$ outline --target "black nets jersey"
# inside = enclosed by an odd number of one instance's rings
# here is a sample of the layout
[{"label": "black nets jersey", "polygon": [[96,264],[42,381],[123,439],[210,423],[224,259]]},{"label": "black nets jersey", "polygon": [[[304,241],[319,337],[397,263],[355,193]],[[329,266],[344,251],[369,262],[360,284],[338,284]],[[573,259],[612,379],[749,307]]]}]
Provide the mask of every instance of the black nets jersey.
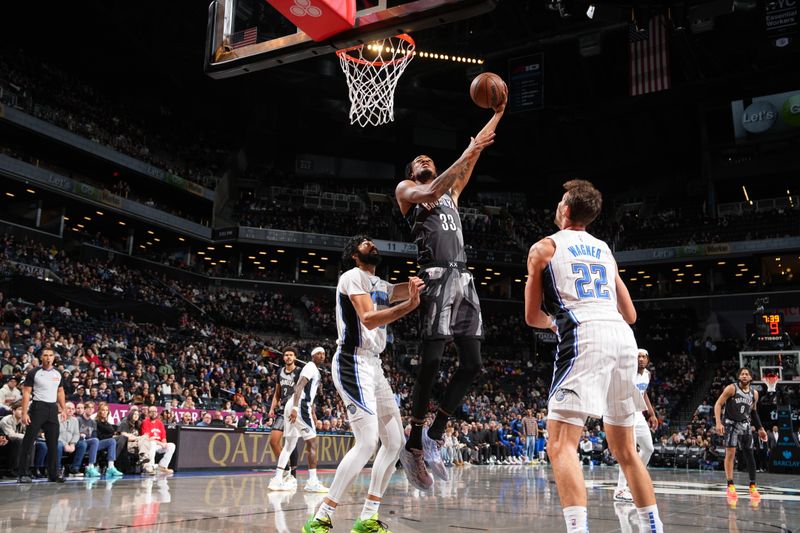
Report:
[{"label": "black nets jersey", "polygon": [[725,418],[737,422],[750,421],[751,412],[755,399],[752,387],[745,393],[736,383],[735,385],[735,392],[733,396],[727,399],[725,406]]},{"label": "black nets jersey", "polygon": [[278,376],[279,380],[278,386],[280,387],[280,400],[278,408],[276,410],[276,414],[281,415],[288,400],[292,395],[294,391],[294,388],[299,379],[301,368],[295,366],[295,369],[291,372],[287,372],[285,366],[280,368]]},{"label": "black nets jersey", "polygon": [[412,237],[418,248],[418,263],[423,266],[427,263],[445,261],[466,262],[462,226],[457,206],[449,193],[445,193],[429,210],[424,204],[415,204],[404,217],[411,228]]}]

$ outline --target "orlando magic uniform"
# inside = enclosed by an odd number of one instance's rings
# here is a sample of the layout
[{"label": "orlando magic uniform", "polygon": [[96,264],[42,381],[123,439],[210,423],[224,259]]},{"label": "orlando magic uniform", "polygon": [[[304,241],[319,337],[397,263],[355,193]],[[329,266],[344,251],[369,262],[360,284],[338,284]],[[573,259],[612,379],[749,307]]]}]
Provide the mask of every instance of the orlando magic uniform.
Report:
[{"label": "orlando magic uniform", "polygon": [[405,216],[418,250],[419,277],[425,282],[425,288],[421,295],[420,315],[422,339],[482,338],[483,332],[479,300],[475,288],[473,278],[466,266],[462,226],[457,205],[447,192],[430,209],[422,204],[414,205]]},{"label": "orlando magic uniform", "polygon": [[[304,377],[308,380],[305,385],[299,399],[298,415],[294,423],[286,422],[285,437],[299,437],[305,440],[313,439],[317,436],[316,429],[313,419],[312,412],[314,402],[321,378],[319,370],[314,362],[310,360],[302,369],[299,376],[298,381]],[[286,403],[285,409],[289,414],[294,408],[294,395],[292,394]]]},{"label": "orlando magic uniform", "polygon": [[562,230],[550,236],[556,248],[553,258],[543,272],[543,306],[546,312],[555,318],[559,342],[549,400],[549,418],[575,424],[582,424],[587,416],[599,418],[603,415],[611,425],[630,426],[634,425],[634,413],[645,409],[643,398],[636,388],[637,358],[637,346],[631,329],[625,322],[617,307],[616,280],[616,263],[607,244],[584,231]]},{"label": "orlando magic uniform", "polygon": [[751,413],[755,399],[754,392],[751,386],[745,393],[736,382],[734,395],[727,399],[725,404],[724,421],[725,432],[724,439],[724,446],[730,448],[740,447],[743,449],[751,449],[753,445],[751,429]]},{"label": "orlando magic uniform", "polygon": [[285,366],[280,368],[278,375],[278,385],[280,388],[280,399],[278,407],[275,411],[276,417],[271,427],[272,431],[284,431],[285,422],[284,419],[285,405],[292,395],[296,384],[299,379],[301,369],[296,366],[293,372],[287,372]]},{"label": "orlando magic uniform", "polygon": [[[642,411],[636,411],[634,425],[634,440],[639,449],[639,455],[644,465],[647,466],[654,451],[654,445],[649,425]],[[635,385],[641,395],[643,400],[650,382],[650,372],[645,368],[642,373],[636,372]],[[627,481],[621,468],[619,470],[617,490],[621,490],[627,487]]]},{"label": "orlando magic uniform", "polygon": [[334,385],[342,398],[351,424],[367,415],[383,418],[383,414],[399,415],[393,392],[383,372],[380,356],[386,345],[386,326],[380,326],[370,330],[361,323],[350,297],[357,295],[369,295],[375,311],[388,308],[395,286],[357,267],[346,272],[340,277],[337,288],[336,315],[338,335],[338,348],[332,360],[332,372]]}]

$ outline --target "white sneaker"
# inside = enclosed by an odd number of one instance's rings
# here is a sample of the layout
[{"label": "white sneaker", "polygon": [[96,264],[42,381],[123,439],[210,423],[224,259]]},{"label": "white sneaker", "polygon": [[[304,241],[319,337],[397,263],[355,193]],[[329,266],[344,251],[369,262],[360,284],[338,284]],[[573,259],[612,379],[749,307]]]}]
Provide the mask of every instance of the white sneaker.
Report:
[{"label": "white sneaker", "polygon": [[326,493],[330,490],[322,484],[319,480],[310,481],[310,480],[305,484],[304,489],[306,492],[321,493]]},{"label": "white sneaker", "polygon": [[288,483],[295,491],[297,488],[298,484],[297,479],[292,475],[290,474],[284,477],[284,482]]},{"label": "white sneaker", "polygon": [[613,499],[620,502],[633,502],[633,498],[631,493],[629,489],[625,488],[626,489],[616,490],[615,491]]},{"label": "white sneaker", "polygon": [[282,479],[273,477],[268,486],[268,489],[272,491],[291,491],[296,489],[296,485],[291,484],[287,479]]}]

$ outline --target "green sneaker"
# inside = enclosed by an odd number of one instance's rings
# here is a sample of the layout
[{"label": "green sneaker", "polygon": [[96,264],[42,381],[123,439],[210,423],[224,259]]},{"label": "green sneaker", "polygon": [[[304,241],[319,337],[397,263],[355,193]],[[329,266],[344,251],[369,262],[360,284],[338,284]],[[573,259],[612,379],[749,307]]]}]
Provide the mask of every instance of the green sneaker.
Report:
[{"label": "green sneaker", "polygon": [[108,467],[106,471],[106,477],[123,477],[124,475],[125,474],[118,470],[114,467]]},{"label": "green sneaker", "polygon": [[380,521],[377,513],[367,520],[357,519],[352,528],[350,533],[391,533],[386,524]]},{"label": "green sneaker", "polygon": [[327,533],[332,531],[333,527],[330,518],[316,519],[312,516],[303,526],[302,533]]},{"label": "green sneaker", "polygon": [[95,467],[87,467],[85,471],[85,478],[97,478],[101,477],[101,474],[99,470]]}]

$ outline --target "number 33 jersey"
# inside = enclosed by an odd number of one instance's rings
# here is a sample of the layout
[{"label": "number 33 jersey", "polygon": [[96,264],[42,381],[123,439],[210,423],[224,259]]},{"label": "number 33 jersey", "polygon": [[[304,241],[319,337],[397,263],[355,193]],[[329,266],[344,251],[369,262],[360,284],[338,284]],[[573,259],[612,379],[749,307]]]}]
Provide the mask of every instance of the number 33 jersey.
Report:
[{"label": "number 33 jersey", "polygon": [[405,218],[411,229],[413,239],[418,248],[418,265],[441,261],[466,262],[463,233],[458,208],[449,193],[444,193],[435,204],[421,204],[415,205],[406,213]]},{"label": "number 33 jersey", "polygon": [[617,308],[616,278],[617,274],[616,263],[607,244],[584,231],[562,230],[548,237],[555,243],[555,254],[543,273],[543,306],[546,312],[556,318],[557,322],[568,320],[577,323],[595,320],[616,321],[624,321]]}]

